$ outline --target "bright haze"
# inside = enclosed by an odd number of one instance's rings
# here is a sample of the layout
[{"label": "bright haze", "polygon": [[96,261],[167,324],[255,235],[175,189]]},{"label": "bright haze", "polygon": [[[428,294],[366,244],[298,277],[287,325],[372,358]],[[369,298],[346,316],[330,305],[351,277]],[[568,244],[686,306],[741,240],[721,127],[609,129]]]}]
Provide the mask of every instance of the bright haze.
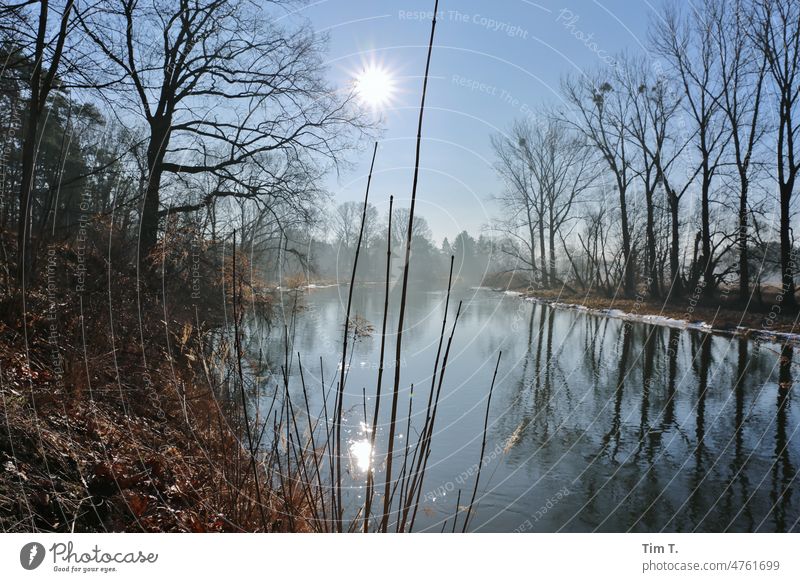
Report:
[{"label": "bright haze", "polygon": [[[622,50],[645,50],[648,20],[658,5],[617,0],[581,3],[578,7],[551,1],[510,0],[499,2],[463,0],[440,3],[426,114],[418,212],[427,219],[438,242],[465,229],[477,235],[499,213],[491,198],[503,189],[495,171],[490,135],[506,131],[515,119],[530,118],[540,106],[561,103],[560,84],[562,77],[603,66]],[[310,4],[299,12],[319,31],[330,35],[329,74],[339,87],[357,86],[363,105],[382,120],[381,147],[376,164],[372,201],[384,212],[391,193],[401,206],[410,196],[418,108],[433,2],[420,0],[386,3],[381,2],[329,0]],[[355,160],[356,168],[328,181],[328,188],[338,202],[363,199],[363,189],[370,160],[367,150]]]}]

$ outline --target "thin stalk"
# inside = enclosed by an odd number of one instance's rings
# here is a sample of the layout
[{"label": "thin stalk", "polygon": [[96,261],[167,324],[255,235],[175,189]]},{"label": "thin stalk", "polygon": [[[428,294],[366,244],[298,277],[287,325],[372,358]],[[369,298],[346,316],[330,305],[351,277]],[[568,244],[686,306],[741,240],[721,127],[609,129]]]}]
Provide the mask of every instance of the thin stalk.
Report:
[{"label": "thin stalk", "polygon": [[[410,441],[410,436],[413,396],[414,384],[411,384],[409,398],[409,402],[406,428],[405,435],[405,448],[402,468],[398,479],[401,479],[400,500],[404,499],[404,489],[407,483],[407,479],[405,477],[408,471],[408,460]],[[412,468],[413,466],[413,459],[412,461]]]},{"label": "thin stalk", "polygon": [[[331,486],[334,482],[334,467],[335,463],[333,458],[332,435],[329,412],[327,403],[330,392],[325,390],[324,371],[322,356],[320,358],[320,367],[323,404],[323,411],[325,418],[326,439],[325,452],[328,457],[328,466],[330,474],[330,480]],[[336,514],[336,500],[334,495],[332,495],[331,506],[331,520]]]},{"label": "thin stalk", "polygon": [[[312,511],[315,524],[320,522],[316,500],[311,490],[311,480],[308,475],[308,469],[306,465],[305,452],[305,447],[302,447],[303,438],[301,438],[296,416],[289,391],[287,380],[285,395],[289,411],[290,418],[294,429],[294,433],[297,443],[297,449],[292,450],[294,454],[298,467],[298,471],[306,497]],[[287,372],[284,367],[284,374],[288,377]]]},{"label": "thin stalk", "polygon": [[[281,489],[283,500],[284,512],[289,522],[289,527],[290,531],[294,531],[293,511],[289,504],[289,500],[291,496],[291,490],[287,490],[288,479],[283,477],[284,474],[280,459],[280,455],[278,449],[278,439],[276,439],[274,462],[277,464],[279,478],[278,479]],[[281,427],[276,424],[274,426],[276,430],[276,435],[278,435]]]},{"label": "thin stalk", "polygon": [[312,450],[312,457],[313,457],[321,507],[323,523],[326,527],[327,521],[327,515],[326,511],[324,491],[321,479],[321,475],[316,443],[314,434],[317,427],[312,422],[312,418],[310,413],[310,409],[301,356],[298,351],[298,363],[300,374],[304,401],[309,427],[309,438]]},{"label": "thin stalk", "polygon": [[[392,230],[393,196],[390,196],[389,207],[389,214],[387,234],[387,254],[384,304],[378,374],[377,378],[376,397],[370,439],[370,451],[374,451],[378,424],[382,390],[382,384],[384,369],[384,362],[387,332],[387,325],[389,305],[392,245],[392,240],[391,236]],[[369,467],[367,473],[366,496],[364,512],[364,521],[363,530],[365,534],[369,532],[369,520],[374,492],[374,475],[373,468]]]},{"label": "thin stalk", "polygon": [[251,466],[253,474],[256,492],[257,501],[259,508],[263,531],[267,531],[267,522],[261,497],[261,490],[258,475],[258,469],[255,457],[254,443],[248,416],[246,395],[244,388],[244,381],[242,359],[243,358],[239,331],[239,325],[237,311],[236,268],[236,232],[234,229],[233,234],[232,269],[233,313],[235,340],[235,345],[237,360],[237,369],[242,402],[242,407],[249,447]]},{"label": "thin stalk", "polygon": [[292,513],[288,516],[290,525],[290,531],[296,531],[295,522],[294,520],[296,512],[294,506],[294,487],[293,482],[297,479],[292,479],[291,472],[291,435],[289,421],[289,411],[288,402],[284,399],[285,404],[284,404],[286,424],[286,479],[289,485],[290,498],[289,499],[292,503]]},{"label": "thin stalk", "polygon": [[365,387],[362,387],[362,403],[363,415],[365,426],[368,421],[367,415],[366,400],[366,391]]},{"label": "thin stalk", "polygon": [[[436,357],[434,363],[429,393],[429,397],[426,408],[426,416],[421,435],[426,435],[428,431],[432,406],[442,349],[444,342],[449,306],[451,295],[453,269],[454,267],[454,256],[451,254],[446,300]],[[412,457],[412,469],[415,465],[420,466],[422,458],[417,456],[418,446]],[[406,488],[405,486],[401,488],[401,500],[404,499],[403,492]],[[409,473],[413,474],[413,470]]]},{"label": "thin stalk", "polygon": [[[455,318],[448,341],[443,360],[433,407],[427,435],[423,434],[423,438],[426,438],[422,451],[424,454],[421,469],[417,471],[413,485],[412,494],[416,491],[416,499],[409,528],[409,532],[413,529],[422,489],[422,484],[431,450],[431,441],[442,387],[453,339],[459,321],[463,302],[459,302]],[[407,504],[404,510],[400,531],[402,532],[406,522],[408,512],[410,508]]]},{"label": "thin stalk", "polygon": [[458,491],[456,506],[451,533],[455,533],[459,513],[460,509],[460,502],[462,490],[460,488]]},{"label": "thin stalk", "polygon": [[472,496],[462,529],[462,533],[466,533],[469,521],[475,501],[480,479],[485,450],[491,400],[502,354],[500,350],[497,360],[487,401],[481,449],[478,470]]},{"label": "thin stalk", "polygon": [[387,461],[385,475],[385,494],[383,514],[380,529],[383,533],[387,531],[390,508],[390,500],[394,439],[400,382],[400,365],[402,350],[402,338],[407,296],[414,216],[419,175],[423,123],[432,52],[436,28],[439,0],[436,0],[434,9],[425,70],[419,116],[416,144],[415,164],[406,245],[405,259],[398,326],[395,359],[395,372],[387,452]]},{"label": "thin stalk", "polygon": [[342,345],[342,353],[340,379],[338,389],[336,414],[334,418],[336,445],[335,449],[336,471],[336,480],[334,496],[336,500],[336,526],[339,533],[343,532],[342,523],[343,511],[341,493],[341,469],[342,461],[341,438],[341,429],[343,410],[343,398],[345,382],[345,372],[347,360],[347,351],[350,317],[358,263],[364,233],[370,189],[378,145],[376,142],[374,149],[366,189],[360,230],[356,249],[349,290]]}]

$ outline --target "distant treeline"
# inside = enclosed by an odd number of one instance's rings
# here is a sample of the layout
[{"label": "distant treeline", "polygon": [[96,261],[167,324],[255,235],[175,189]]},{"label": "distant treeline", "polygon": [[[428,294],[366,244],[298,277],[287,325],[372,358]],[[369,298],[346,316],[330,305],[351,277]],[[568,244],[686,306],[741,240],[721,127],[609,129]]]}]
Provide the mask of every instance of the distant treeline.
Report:
[{"label": "distant treeline", "polygon": [[[301,276],[310,280],[337,281],[349,280],[359,236],[364,205],[358,202],[344,202],[335,207],[326,220],[303,231],[291,231],[287,244],[272,256],[264,259],[263,264],[282,265],[280,277],[271,272],[270,279],[283,279]],[[438,285],[447,278],[451,256],[454,257],[454,279],[462,284],[479,285],[496,270],[498,257],[495,238],[482,234],[472,235],[464,230],[451,240],[445,236],[441,244],[437,243],[425,218],[417,214],[414,218],[410,278],[418,283],[426,280]],[[395,208],[392,212],[392,224],[389,232],[388,212],[382,216],[377,208],[370,204],[367,209],[357,275],[360,281],[383,281],[386,276],[387,250],[391,249],[391,277],[399,278],[402,273],[409,218],[409,208]]]}]

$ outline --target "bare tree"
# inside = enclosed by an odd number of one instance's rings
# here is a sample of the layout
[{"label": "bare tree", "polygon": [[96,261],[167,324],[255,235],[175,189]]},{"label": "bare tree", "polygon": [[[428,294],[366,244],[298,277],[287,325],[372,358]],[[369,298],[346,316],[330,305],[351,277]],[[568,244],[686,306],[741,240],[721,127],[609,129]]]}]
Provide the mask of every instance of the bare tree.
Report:
[{"label": "bare tree", "polygon": [[[104,56],[108,81],[117,79],[118,106],[144,119],[148,127],[147,172],[141,215],[140,260],[153,246],[157,239],[165,176],[188,177],[211,174],[217,178],[216,187],[197,202],[174,206],[171,212],[199,210],[221,197],[256,198],[269,191],[291,197],[307,184],[298,178],[315,167],[313,157],[336,161],[347,145],[348,128],[362,127],[357,112],[350,106],[352,95],[339,96],[322,81],[324,70],[320,56],[324,41],[306,27],[280,28],[262,5],[244,0],[105,0],[79,11],[82,27]],[[241,168],[248,163],[259,170],[242,178]],[[270,4],[283,5],[285,0],[276,0]]]},{"label": "bare tree", "polygon": [[613,272],[616,263],[616,257],[609,261],[607,245],[609,229],[608,225],[609,217],[605,200],[601,199],[598,203],[590,206],[582,220],[584,224],[583,232],[577,232],[576,236],[583,251],[584,273],[581,278],[586,285],[593,285],[607,294],[612,293],[616,276]]},{"label": "bare tree", "polygon": [[[591,185],[597,174],[591,170],[593,162],[585,142],[568,126],[551,115],[544,114],[542,123],[534,125],[526,121],[516,122],[509,135],[500,135],[492,137],[492,144],[498,161],[496,167],[506,184],[506,191],[499,199],[508,215],[504,223],[506,235],[525,236],[524,246],[530,254],[519,258],[534,268],[536,261],[533,251],[537,244],[537,230],[540,263],[539,268],[544,286],[555,284],[559,279],[556,269],[556,241],[563,238],[562,231],[565,225],[575,218],[574,209],[581,196]],[[512,251],[521,247],[511,246]]]},{"label": "bare tree", "polygon": [[[534,143],[535,128],[526,120],[516,122],[508,135],[492,136],[492,145],[497,159],[496,170],[505,183],[505,188],[498,200],[505,216],[497,225],[508,239],[505,244],[501,245],[501,250],[534,275],[539,272],[543,286],[547,286],[547,271],[545,261],[544,222],[544,202],[541,190],[536,188],[532,169],[530,145]],[[541,261],[538,267],[536,258],[537,236]]]},{"label": "bare tree", "polygon": [[723,92],[719,74],[719,57],[713,38],[713,24],[711,4],[717,0],[704,0],[692,6],[691,13],[684,14],[675,3],[666,5],[651,33],[651,41],[656,52],[666,60],[682,87],[684,109],[694,126],[694,141],[700,185],[701,227],[699,235],[702,251],[695,269],[698,276],[702,276],[704,294],[710,297],[716,286],[714,272],[716,261],[712,239],[711,216],[711,196],[713,183],[722,161],[728,136],[721,121],[720,98]]},{"label": "bare tree", "polygon": [[634,264],[632,234],[629,218],[627,193],[635,176],[633,165],[633,153],[628,146],[630,138],[629,131],[632,100],[629,93],[612,85],[613,76],[610,71],[602,71],[592,78],[568,79],[563,83],[563,92],[573,111],[562,116],[564,121],[578,130],[593,147],[597,149],[614,180],[618,194],[621,229],[623,270],[622,281],[625,294],[629,296],[635,292]]},{"label": "bare tree", "polygon": [[[655,196],[659,186],[665,182],[663,178],[683,150],[680,140],[671,135],[675,130],[673,122],[682,100],[670,90],[668,80],[651,70],[651,62],[643,58],[620,58],[616,76],[617,83],[630,95],[629,138],[631,142],[632,151],[636,153],[633,164],[644,190],[646,206],[645,269],[650,297],[661,297],[661,274],[657,257],[656,208]],[[673,283],[670,290],[678,296],[681,292],[678,263],[678,239],[677,235],[678,209],[677,203],[671,216],[674,225],[671,255],[675,258],[671,263]]]},{"label": "bare tree", "polygon": [[334,238],[334,242],[339,260],[339,270],[346,273],[352,269],[352,257],[356,248],[356,243],[361,239],[361,251],[367,260],[362,263],[363,268],[370,268],[370,253],[380,228],[379,210],[371,203],[364,212],[363,202],[348,201],[338,205],[334,211],[329,221],[330,230]]},{"label": "bare tree", "polygon": [[552,286],[557,281],[555,248],[557,237],[562,238],[565,225],[574,219],[574,210],[581,197],[593,183],[598,174],[594,169],[594,161],[585,142],[577,136],[570,128],[553,117],[548,115],[546,125],[542,127],[541,151],[537,155],[539,162],[533,165],[546,208],[549,251],[549,267],[548,278]]},{"label": "bare tree", "polygon": [[719,59],[719,71],[722,91],[719,97],[719,105],[726,119],[725,129],[730,133],[730,142],[739,185],[738,209],[739,295],[742,302],[749,301],[750,281],[748,252],[749,238],[749,192],[755,165],[753,158],[756,147],[764,132],[760,117],[767,64],[767,54],[754,44],[750,33],[753,14],[750,3],[743,0],[718,0],[707,5],[712,11],[711,31]]},{"label": "bare tree", "polygon": [[[400,244],[408,232],[411,215],[409,208],[396,208],[393,210],[392,225],[392,240]],[[427,221],[423,216],[415,215],[413,219],[411,238],[412,247],[421,241],[430,241],[432,237],[432,231]]]},{"label": "bare tree", "polygon": [[[330,222],[330,227],[336,243],[346,248],[349,253],[355,246],[360,228],[361,219],[364,214],[363,203],[350,201],[338,205],[332,215]],[[374,241],[381,227],[378,210],[374,205],[370,204],[367,209],[362,244],[362,248],[369,249]]]},{"label": "bare tree", "polygon": [[756,23],[754,27],[754,36],[758,47],[766,57],[771,80],[778,102],[776,145],[776,161],[777,177],[780,200],[780,230],[782,293],[784,305],[793,310],[797,308],[795,290],[791,227],[791,205],[794,189],[800,166],[800,97],[800,4],[794,0],[756,0]]}]

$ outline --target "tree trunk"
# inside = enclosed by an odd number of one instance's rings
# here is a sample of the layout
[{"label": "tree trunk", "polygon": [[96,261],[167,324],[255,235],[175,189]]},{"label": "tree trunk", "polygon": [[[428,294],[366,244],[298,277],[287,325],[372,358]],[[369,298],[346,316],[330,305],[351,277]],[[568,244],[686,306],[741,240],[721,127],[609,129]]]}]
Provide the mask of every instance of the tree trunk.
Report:
[{"label": "tree trunk", "polygon": [[790,205],[792,194],[793,185],[790,183],[780,185],[781,211],[780,228],[782,286],[783,305],[790,311],[795,311],[797,307],[795,296],[795,289],[791,239],[790,232]]},{"label": "tree trunk", "polygon": [[544,288],[549,288],[548,274],[546,262],[546,250],[543,218],[542,213],[540,213],[538,222],[540,245],[540,265],[542,276],[542,284]]},{"label": "tree trunk", "polygon": [[749,299],[750,288],[750,283],[748,259],[748,210],[747,206],[748,190],[748,179],[745,171],[740,175],[741,187],[739,213],[739,238],[738,242],[739,250],[739,294],[741,303],[746,303]]},{"label": "tree trunk", "polygon": [[556,280],[555,242],[555,227],[554,223],[552,203],[551,202],[549,212],[550,227],[549,230],[549,277],[551,285],[554,285]]},{"label": "tree trunk", "polygon": [[680,265],[679,242],[680,238],[679,227],[679,200],[675,193],[671,191],[669,193],[669,200],[671,224],[670,266],[671,279],[672,279],[670,296],[677,298],[682,297],[683,293],[683,286],[680,271]]},{"label": "tree trunk", "polygon": [[530,263],[532,271],[531,275],[532,279],[535,277],[536,261],[536,231],[533,216],[532,217],[530,206],[526,205],[527,218],[530,243]]},{"label": "tree trunk", "polygon": [[142,211],[139,242],[139,261],[142,265],[144,260],[155,245],[157,241],[159,222],[160,192],[163,162],[169,139],[169,129],[172,121],[167,118],[158,118],[151,122],[151,134],[147,152],[148,174],[148,179]]},{"label": "tree trunk", "polygon": [[631,242],[628,221],[626,197],[626,189],[618,185],[620,198],[621,225],[622,231],[623,255],[624,265],[623,269],[624,285],[624,294],[629,297],[634,294],[634,281],[633,260],[631,254]]},{"label": "tree trunk", "polygon": [[710,221],[710,204],[709,199],[710,185],[710,178],[707,171],[703,178],[701,201],[701,220],[702,254],[703,294],[706,297],[710,297],[714,291],[712,251],[711,246]]},{"label": "tree trunk", "polygon": [[36,91],[31,100],[26,130],[21,153],[21,169],[22,173],[19,197],[19,212],[17,234],[17,264],[16,279],[21,285],[24,279],[28,279],[30,264],[30,242],[31,198],[35,165],[35,150],[40,114],[35,103],[38,99],[38,91]]},{"label": "tree trunk", "polygon": [[21,153],[21,169],[22,173],[19,197],[19,211],[17,241],[17,266],[16,277],[19,284],[24,284],[30,264],[30,248],[31,196],[35,166],[35,153],[39,122],[41,111],[41,86],[42,64],[47,26],[49,4],[47,0],[42,0],[40,6],[39,23],[36,42],[34,65],[30,82],[30,94],[27,125]]},{"label": "tree trunk", "polygon": [[649,189],[646,193],[647,221],[646,229],[647,239],[647,258],[648,290],[649,296],[653,298],[660,298],[658,270],[656,255],[656,247],[653,202],[653,193]]}]

